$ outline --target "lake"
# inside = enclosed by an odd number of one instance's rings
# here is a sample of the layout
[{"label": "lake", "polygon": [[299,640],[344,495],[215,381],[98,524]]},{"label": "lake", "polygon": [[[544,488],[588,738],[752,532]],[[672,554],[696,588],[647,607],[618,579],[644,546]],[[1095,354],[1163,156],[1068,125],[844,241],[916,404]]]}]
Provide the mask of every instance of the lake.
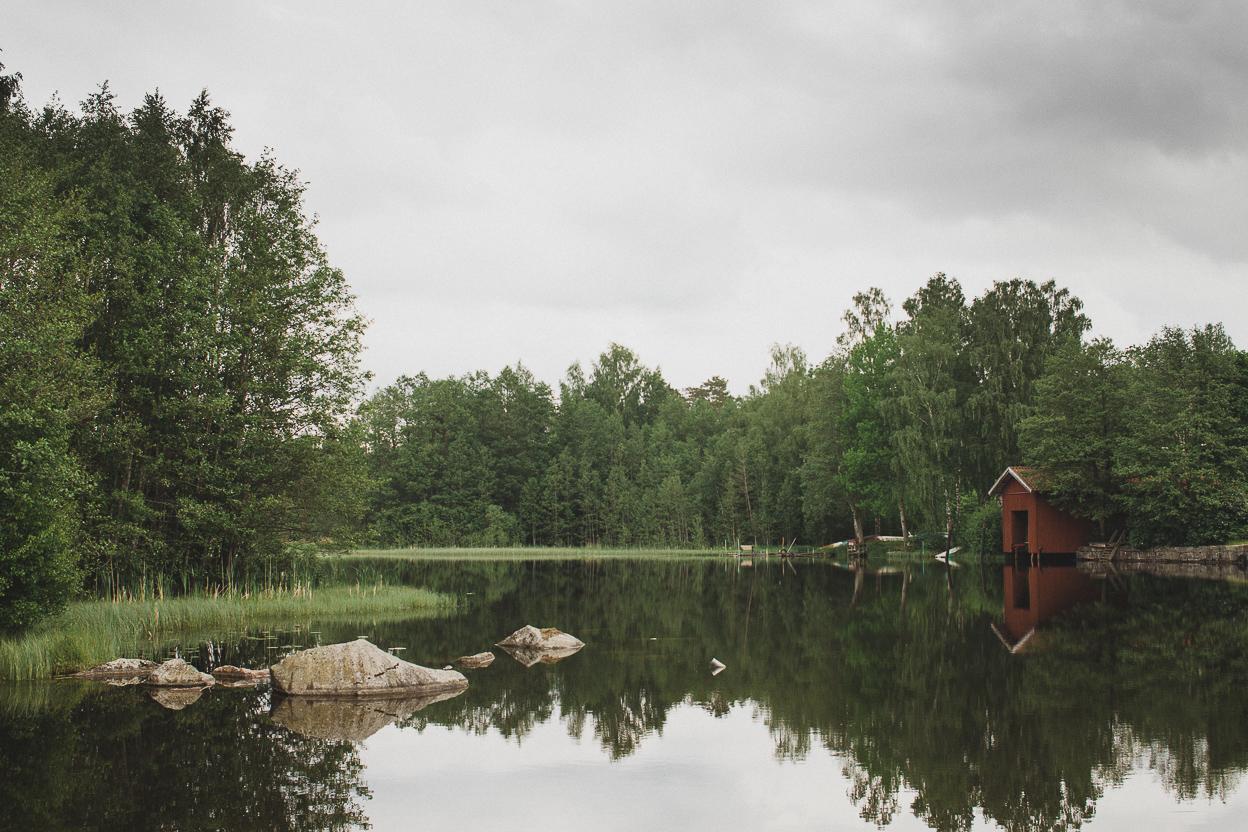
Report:
[{"label": "lake", "polygon": [[[857,571],[825,561],[707,558],[686,560],[398,561],[359,564],[371,574],[453,593],[462,599],[458,614],[442,620],[329,623],[289,632],[224,634],[210,642],[163,646],[152,659],[177,651],[204,669],[219,663],[265,664],[297,647],[365,637],[409,660],[434,666],[486,649],[522,624],[559,627],[588,642],[583,651],[556,663],[525,666],[500,650],[492,667],[466,671],[471,688],[446,701],[304,707],[260,689],[211,689],[196,700],[154,700],[145,689],[63,681],[0,686],[0,826],[15,829],[337,830],[459,827],[506,830],[769,829],[1238,829],[1248,805],[1241,778],[1248,764],[1248,586],[1228,581],[1091,574],[1067,563],[1025,568],[996,564],[882,563]],[[712,657],[727,667],[713,675]]]}]

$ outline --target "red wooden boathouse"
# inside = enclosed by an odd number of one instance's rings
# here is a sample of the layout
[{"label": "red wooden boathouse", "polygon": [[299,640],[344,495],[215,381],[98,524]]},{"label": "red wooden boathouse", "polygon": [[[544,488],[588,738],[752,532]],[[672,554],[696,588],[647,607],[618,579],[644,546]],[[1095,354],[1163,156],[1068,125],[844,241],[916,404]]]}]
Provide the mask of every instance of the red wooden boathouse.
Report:
[{"label": "red wooden boathouse", "polygon": [[1044,497],[1044,476],[1038,469],[1020,467],[1008,467],[990,490],[990,495],[999,497],[1002,513],[1003,551],[1007,553],[1036,555],[1045,554],[1071,554],[1088,543],[1092,528],[1091,523],[1053,506]]}]

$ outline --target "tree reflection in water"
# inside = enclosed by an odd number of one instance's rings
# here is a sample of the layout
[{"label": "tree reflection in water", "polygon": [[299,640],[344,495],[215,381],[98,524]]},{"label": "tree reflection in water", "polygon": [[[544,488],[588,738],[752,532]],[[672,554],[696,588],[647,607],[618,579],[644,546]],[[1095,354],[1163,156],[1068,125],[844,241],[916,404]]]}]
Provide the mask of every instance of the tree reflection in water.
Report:
[{"label": "tree reflection in water", "polygon": [[184,710],[170,711],[149,700],[141,690],[69,683],[5,689],[0,717],[0,799],[4,800],[7,829],[184,830],[256,829],[329,832],[369,826],[362,804],[370,795],[356,748],[351,743],[320,740],[287,731],[268,718],[267,693],[252,689],[214,692]]},{"label": "tree reflection in water", "polygon": [[[415,711],[387,713],[406,731],[442,726],[521,741],[539,725],[558,719],[571,737],[592,736],[611,760],[623,759],[660,737],[674,708],[694,707],[716,718],[747,707],[768,727],[778,760],[800,761],[822,747],[843,763],[847,797],[865,820],[884,826],[908,811],[938,830],[968,830],[978,813],[1008,829],[1070,829],[1092,818],[1104,793],[1139,768],[1152,770],[1175,799],[1227,796],[1248,762],[1248,722],[1239,692],[1248,678],[1248,591],[1226,582],[1179,582],[1144,576],[1094,580],[1061,566],[1028,573],[1031,604],[1052,603],[1050,616],[1032,616],[1038,635],[1025,653],[1010,653],[992,628],[1011,633],[1020,609],[1010,568],[965,564],[951,583],[943,567],[924,562],[890,570],[840,570],[819,562],[787,566],[759,559],[752,570],[716,560],[671,562],[377,563],[389,578],[473,596],[461,614],[445,620],[369,624],[378,643],[411,645],[412,658],[434,664],[490,644],[523,623],[558,626],[588,641],[586,649],[562,662],[525,667],[508,660],[471,674],[466,693]],[[74,702],[19,705],[10,691],[0,751],[10,776],[0,786],[33,827],[155,828],[161,812],[179,829],[250,825],[278,829],[338,829],[366,823],[361,803],[369,794],[354,745],[289,732],[268,717],[265,693],[216,690],[179,713],[166,712],[137,692],[75,688]],[[728,663],[728,671],[712,677],[706,664],[713,655]],[[320,737],[349,736],[331,725],[319,729]],[[353,623],[335,637],[365,632]]]}]

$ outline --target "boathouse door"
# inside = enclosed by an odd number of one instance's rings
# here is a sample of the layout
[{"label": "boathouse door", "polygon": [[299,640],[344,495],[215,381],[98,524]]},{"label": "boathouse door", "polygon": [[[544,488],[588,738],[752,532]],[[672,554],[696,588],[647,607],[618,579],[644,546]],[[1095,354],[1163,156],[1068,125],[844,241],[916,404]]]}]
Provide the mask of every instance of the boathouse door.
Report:
[{"label": "boathouse door", "polygon": [[1030,553],[1029,538],[1029,512],[1025,510],[1016,510],[1011,512],[1012,531],[1011,540],[1013,553],[1018,554],[1020,545],[1025,553]]}]

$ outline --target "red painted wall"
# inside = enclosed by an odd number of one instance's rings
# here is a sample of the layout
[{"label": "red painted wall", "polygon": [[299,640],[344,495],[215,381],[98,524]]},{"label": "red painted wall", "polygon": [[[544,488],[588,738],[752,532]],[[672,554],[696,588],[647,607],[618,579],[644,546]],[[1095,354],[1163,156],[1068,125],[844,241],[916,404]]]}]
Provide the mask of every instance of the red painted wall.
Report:
[{"label": "red painted wall", "polygon": [[1013,553],[1015,545],[1025,541],[1015,539],[1013,527],[1013,511],[1028,511],[1027,551],[1031,554],[1067,554],[1075,552],[1089,541],[1092,528],[1091,523],[1073,516],[1050,505],[1041,495],[1028,491],[1016,480],[1011,477],[1001,490],[1003,553]]}]

